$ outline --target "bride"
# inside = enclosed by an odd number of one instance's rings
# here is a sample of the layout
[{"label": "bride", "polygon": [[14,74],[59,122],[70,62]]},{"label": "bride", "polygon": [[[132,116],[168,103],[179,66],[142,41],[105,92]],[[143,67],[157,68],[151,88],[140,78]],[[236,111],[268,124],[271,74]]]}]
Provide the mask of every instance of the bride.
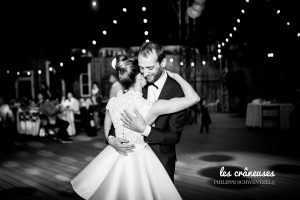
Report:
[{"label": "bride", "polygon": [[125,127],[121,120],[121,114],[126,109],[131,114],[136,116],[137,112],[141,114],[148,125],[153,124],[158,116],[166,114],[173,113],[183,110],[199,102],[200,99],[198,95],[190,85],[190,84],[177,74],[169,72],[167,73],[180,84],[184,93],[184,97],[173,98],[169,100],[157,100],[153,102],[147,100],[142,97],[142,89],[147,83],[138,66],[136,60],[127,58],[126,56],[119,56],[114,59],[115,63],[115,67],[122,85],[127,92],[120,96],[111,98],[108,102],[104,125],[105,136],[108,137],[112,123],[115,129],[116,136],[128,140],[135,145],[135,149],[126,156],[119,153],[112,147],[108,146],[100,153],[71,181],[71,183],[76,193],[85,199],[100,200],[172,200],[177,200],[182,199],[165,169],[150,147],[145,142],[142,134],[131,130]]}]

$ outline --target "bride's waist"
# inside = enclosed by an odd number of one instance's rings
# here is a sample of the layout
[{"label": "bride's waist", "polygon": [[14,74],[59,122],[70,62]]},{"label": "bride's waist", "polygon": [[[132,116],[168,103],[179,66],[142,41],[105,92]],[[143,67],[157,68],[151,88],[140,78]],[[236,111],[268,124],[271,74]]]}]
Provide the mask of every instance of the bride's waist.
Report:
[{"label": "bride's waist", "polygon": [[140,143],[134,144],[135,148],[133,149],[134,151],[142,149],[146,147],[147,145],[147,143],[143,142],[145,143]]},{"label": "bride's waist", "polygon": [[131,143],[136,144],[143,144],[145,143],[144,138],[139,132],[139,134],[133,133],[123,133],[125,134],[116,133],[116,137],[122,138],[127,140]]}]

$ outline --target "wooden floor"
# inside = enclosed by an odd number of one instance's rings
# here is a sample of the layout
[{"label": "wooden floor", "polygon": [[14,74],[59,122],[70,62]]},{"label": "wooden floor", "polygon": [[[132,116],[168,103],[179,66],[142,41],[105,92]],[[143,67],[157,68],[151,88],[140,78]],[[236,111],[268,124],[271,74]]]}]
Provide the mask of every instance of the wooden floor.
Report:
[{"label": "wooden floor", "polygon": [[[273,130],[250,130],[245,127],[244,118],[227,114],[212,114],[213,123],[209,134],[199,132],[199,124],[187,125],[184,130],[181,141],[177,146],[178,161],[176,167],[175,184],[183,198],[187,200],[210,199],[287,199],[294,195],[299,197],[300,181],[299,139],[292,133]],[[73,191],[69,181],[82,169],[106,146],[103,137],[103,131],[96,137],[88,137],[83,131],[73,138],[74,142],[70,144],[64,144],[44,138],[23,137],[16,142],[14,151],[9,153],[1,153],[0,164],[0,200],[18,199],[65,200],[73,200],[80,199]],[[250,171],[274,171],[275,177],[235,177],[233,172],[242,171],[247,167]],[[219,177],[221,167],[231,172],[232,177]]]}]

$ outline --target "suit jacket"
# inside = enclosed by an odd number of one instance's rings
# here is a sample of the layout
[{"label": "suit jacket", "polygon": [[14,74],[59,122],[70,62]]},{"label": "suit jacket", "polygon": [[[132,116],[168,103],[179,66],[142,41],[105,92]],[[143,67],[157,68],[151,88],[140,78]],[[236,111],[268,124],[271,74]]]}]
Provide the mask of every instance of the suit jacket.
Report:
[{"label": "suit jacket", "polygon": [[[167,162],[175,162],[177,160],[176,155],[175,145],[180,141],[182,131],[184,127],[185,121],[185,111],[180,111],[180,112],[164,115],[158,117],[155,122],[155,127],[152,127],[149,135],[145,139],[145,140],[156,154],[165,167]],[[158,99],[164,99],[168,100],[175,97],[180,97],[184,96],[184,94],[181,87],[175,80],[168,76],[159,96]],[[147,98],[147,88],[145,88],[143,92],[144,98]]]}]

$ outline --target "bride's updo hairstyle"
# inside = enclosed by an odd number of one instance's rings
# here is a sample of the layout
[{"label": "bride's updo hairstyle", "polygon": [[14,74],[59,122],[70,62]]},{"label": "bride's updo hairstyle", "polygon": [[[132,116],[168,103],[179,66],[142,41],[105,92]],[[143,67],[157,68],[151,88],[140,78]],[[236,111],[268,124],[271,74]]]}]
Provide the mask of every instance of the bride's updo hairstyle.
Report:
[{"label": "bride's updo hairstyle", "polygon": [[120,82],[125,90],[129,89],[130,87],[134,85],[136,78],[136,77],[140,72],[140,70],[138,66],[137,61],[136,59],[129,59],[125,56],[117,56],[116,59],[115,68],[117,72],[119,79]]}]

